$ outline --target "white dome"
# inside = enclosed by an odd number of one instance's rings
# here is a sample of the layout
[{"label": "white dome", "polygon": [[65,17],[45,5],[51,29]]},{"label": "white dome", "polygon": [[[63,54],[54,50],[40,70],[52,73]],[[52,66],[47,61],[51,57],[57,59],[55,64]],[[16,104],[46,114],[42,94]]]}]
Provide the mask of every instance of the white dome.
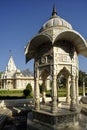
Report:
[{"label": "white dome", "polygon": [[41,32],[45,30],[45,29],[49,29],[51,27],[62,27],[70,29],[72,29],[72,27],[70,23],[69,23],[65,20],[58,16],[57,15],[56,9],[54,8],[52,13],[52,17],[45,23],[44,23],[39,32]]}]

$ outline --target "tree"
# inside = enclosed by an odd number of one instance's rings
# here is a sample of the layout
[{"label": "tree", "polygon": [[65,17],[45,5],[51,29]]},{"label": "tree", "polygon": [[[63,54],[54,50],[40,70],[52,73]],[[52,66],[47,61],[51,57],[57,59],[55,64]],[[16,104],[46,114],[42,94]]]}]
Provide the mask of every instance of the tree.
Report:
[{"label": "tree", "polygon": [[2,72],[0,72],[0,77],[1,79],[1,75],[4,73]]},{"label": "tree", "polygon": [[83,81],[84,81],[86,86],[87,86],[87,74],[84,72],[80,70],[79,73],[79,86],[81,87],[83,85]]}]

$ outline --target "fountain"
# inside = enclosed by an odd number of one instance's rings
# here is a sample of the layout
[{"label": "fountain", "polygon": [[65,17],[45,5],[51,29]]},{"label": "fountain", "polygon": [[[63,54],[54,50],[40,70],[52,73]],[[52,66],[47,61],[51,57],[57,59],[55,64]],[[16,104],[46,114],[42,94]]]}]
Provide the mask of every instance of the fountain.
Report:
[{"label": "fountain", "polygon": [[[87,56],[87,51],[86,42],[84,38],[77,32],[73,30],[71,25],[66,21],[58,16],[56,10],[55,6],[54,5],[51,18],[45,23],[39,31],[39,32],[35,37],[30,40],[25,49],[26,61],[27,63],[30,59],[34,58],[34,73],[35,91],[34,96],[35,104],[34,108],[31,113],[28,114],[27,125],[27,130],[45,130],[43,129],[49,130],[53,130],[70,129],[74,126],[80,130],[80,127],[77,127],[79,123],[79,117],[80,111],[78,105],[79,107],[78,92],[78,69],[79,71],[78,62],[78,54],[82,55]],[[61,104],[61,107],[59,107],[58,87],[58,82],[63,74],[66,80],[66,105]],[[51,93],[50,91],[51,97],[51,101],[47,102],[46,98],[47,80],[49,77],[51,84],[52,82],[51,89]],[[40,98],[39,81],[40,77],[42,79],[43,83],[42,102],[40,102]]]}]

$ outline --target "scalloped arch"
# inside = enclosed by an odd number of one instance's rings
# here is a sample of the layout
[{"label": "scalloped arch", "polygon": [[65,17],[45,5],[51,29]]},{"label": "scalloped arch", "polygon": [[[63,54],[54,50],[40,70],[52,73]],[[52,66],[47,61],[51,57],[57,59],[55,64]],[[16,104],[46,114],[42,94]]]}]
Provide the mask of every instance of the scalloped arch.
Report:
[{"label": "scalloped arch", "polygon": [[73,30],[67,30],[69,31],[64,31],[58,34],[56,38],[55,37],[54,45],[56,45],[57,41],[61,40],[65,40],[70,42],[70,43],[74,45],[78,53],[79,54],[87,57],[87,44],[84,38],[77,32]]},{"label": "scalloped arch", "polygon": [[26,49],[26,62],[27,62],[33,58],[35,57],[36,50],[41,44],[46,43],[53,45],[52,44],[52,40],[50,36],[45,33],[41,34],[36,35],[33,39],[32,38],[30,42],[28,42]]}]

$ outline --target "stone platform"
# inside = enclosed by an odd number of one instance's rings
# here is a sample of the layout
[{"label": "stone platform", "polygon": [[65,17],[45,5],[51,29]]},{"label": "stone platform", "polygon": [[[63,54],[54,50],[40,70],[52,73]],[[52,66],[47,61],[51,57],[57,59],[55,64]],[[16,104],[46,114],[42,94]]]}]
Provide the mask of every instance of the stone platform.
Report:
[{"label": "stone platform", "polygon": [[28,114],[27,123],[27,130],[45,130],[43,129],[50,130],[58,130],[68,127],[75,125],[74,126],[78,125],[79,112],[71,112],[70,110],[63,108],[58,108],[58,112],[54,114],[50,112],[50,111],[49,107],[47,110],[40,110],[38,111],[34,110],[30,113]]}]

